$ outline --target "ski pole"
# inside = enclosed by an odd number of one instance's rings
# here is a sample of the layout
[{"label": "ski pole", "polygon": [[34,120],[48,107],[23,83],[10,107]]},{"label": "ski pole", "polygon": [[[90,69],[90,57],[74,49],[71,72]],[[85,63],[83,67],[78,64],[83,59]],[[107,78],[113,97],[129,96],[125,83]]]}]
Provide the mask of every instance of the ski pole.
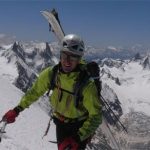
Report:
[{"label": "ski pole", "polygon": [[5,129],[7,124],[7,122],[2,120],[2,121],[0,121],[1,124],[3,122],[3,125],[0,129],[0,142],[1,142],[3,134],[5,133]]},{"label": "ski pole", "polygon": [[52,141],[50,140],[49,142],[54,144],[58,144],[58,142],[56,141]]},{"label": "ski pole", "polygon": [[[112,119],[113,123],[118,129],[121,129],[119,127],[120,126],[120,123],[118,127],[118,122],[116,122],[115,118],[111,114],[109,116]],[[104,105],[105,109],[107,112],[111,110],[106,105]],[[104,110],[101,111],[105,114],[105,111]],[[104,115],[105,118],[108,118]],[[111,113],[111,112],[110,113]],[[118,121],[118,120],[117,120]]]},{"label": "ski pole", "polygon": [[42,138],[42,139],[47,135],[50,128],[50,125],[52,118],[51,116],[47,126],[46,130]]},{"label": "ski pole", "polygon": [[101,94],[101,98],[102,98],[104,104],[107,105],[107,106],[113,114],[114,116],[117,120],[123,129],[125,131],[127,132],[125,133],[128,133],[126,128],[125,127],[121,122],[118,117],[117,117],[113,111],[110,107],[109,105],[103,97]]},{"label": "ski pole", "polygon": [[[107,104],[105,105],[106,108],[106,105],[107,105],[108,108],[105,109],[109,109],[112,113],[114,117],[114,116],[125,132],[126,131],[127,134],[127,130],[125,127],[121,122],[118,117],[115,114],[112,109],[110,108],[109,104],[106,101],[104,101],[105,104]],[[114,120],[113,117],[111,116],[112,119]],[[115,122],[115,121],[114,121]]]},{"label": "ski pole", "polygon": [[[51,122],[53,118],[53,111],[52,106],[49,113],[50,118],[45,132],[42,138],[42,139],[46,136],[47,136],[48,133],[50,128]],[[48,93],[45,94],[48,96],[47,94],[50,94]],[[48,92],[50,92],[49,90]]]}]

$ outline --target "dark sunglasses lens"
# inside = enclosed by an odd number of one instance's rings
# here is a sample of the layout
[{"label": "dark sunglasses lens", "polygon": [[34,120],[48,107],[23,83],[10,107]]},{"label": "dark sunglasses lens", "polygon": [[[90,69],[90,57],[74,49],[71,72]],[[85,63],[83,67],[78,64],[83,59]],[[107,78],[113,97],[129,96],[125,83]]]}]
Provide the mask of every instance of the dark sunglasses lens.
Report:
[{"label": "dark sunglasses lens", "polygon": [[68,55],[62,52],[61,53],[60,55],[62,59],[67,59],[68,56],[66,56]]},{"label": "dark sunglasses lens", "polygon": [[75,61],[81,60],[80,59],[80,57],[78,56],[70,56],[70,60]]},{"label": "dark sunglasses lens", "polygon": [[76,61],[80,60],[80,56],[67,54],[65,52],[61,52],[61,55],[60,55],[62,59],[67,60],[65,59],[70,59],[72,61]]}]

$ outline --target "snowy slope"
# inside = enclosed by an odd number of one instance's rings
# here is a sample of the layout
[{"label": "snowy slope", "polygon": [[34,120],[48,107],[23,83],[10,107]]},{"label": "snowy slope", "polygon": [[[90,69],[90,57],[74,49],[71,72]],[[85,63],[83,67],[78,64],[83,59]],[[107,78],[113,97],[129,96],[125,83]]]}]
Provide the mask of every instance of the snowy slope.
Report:
[{"label": "snowy slope", "polygon": [[123,65],[124,70],[123,70],[120,68],[115,68],[117,67],[110,68],[106,66],[103,67],[108,69],[110,69],[109,70],[113,76],[118,77],[120,82],[121,82],[121,86],[115,84],[111,79],[109,81],[107,77],[103,77],[103,81],[109,85],[117,94],[123,106],[124,114],[124,115],[130,112],[130,109],[133,109],[131,110],[142,112],[150,116],[150,112],[149,109],[150,103],[149,99],[150,95],[149,88],[150,90],[150,70],[143,70],[142,66],[137,62],[132,62],[123,64],[124,66]]},{"label": "snowy slope", "polygon": [[[53,150],[57,149],[55,144],[52,144],[47,141],[51,140],[55,140],[55,127],[56,126],[52,125],[48,135],[49,136],[45,137],[42,141],[42,137],[44,133],[48,123],[49,119],[48,115],[38,107],[36,103],[31,106],[31,108],[27,109],[23,112],[20,115],[15,123],[7,125],[6,130],[7,133],[0,144],[0,150]],[[13,85],[12,82],[17,76],[17,72],[15,67],[16,66],[11,64],[7,64],[7,60],[3,57],[0,57],[0,107],[0,118],[2,117],[5,112],[14,107],[17,105],[20,99],[23,94],[20,90]]]},{"label": "snowy slope", "polygon": [[115,135],[123,150],[148,150],[150,147],[150,109],[149,111],[150,105],[150,91],[149,93],[150,85],[150,70],[148,69],[144,69],[142,64],[142,60],[136,61],[131,60],[133,61],[126,61],[119,67],[115,66],[117,65],[111,66],[105,65],[102,67],[105,71],[106,72],[110,72],[113,77],[117,77],[119,79],[120,85],[118,85],[112,80],[108,74],[103,73],[102,79],[103,83],[107,84],[111,88],[112,88],[117,95],[119,100],[121,103],[123,114],[121,118],[122,121],[127,128],[128,132],[126,135],[120,132],[118,132],[114,131]]}]

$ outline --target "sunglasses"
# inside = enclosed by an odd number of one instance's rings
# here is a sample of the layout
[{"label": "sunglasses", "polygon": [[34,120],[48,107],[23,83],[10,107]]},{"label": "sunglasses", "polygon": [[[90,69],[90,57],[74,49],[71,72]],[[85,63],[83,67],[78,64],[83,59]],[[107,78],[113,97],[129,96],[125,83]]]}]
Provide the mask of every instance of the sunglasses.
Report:
[{"label": "sunglasses", "polygon": [[80,56],[66,53],[65,52],[61,52],[60,55],[61,59],[66,60],[74,61],[78,61],[82,58]]}]

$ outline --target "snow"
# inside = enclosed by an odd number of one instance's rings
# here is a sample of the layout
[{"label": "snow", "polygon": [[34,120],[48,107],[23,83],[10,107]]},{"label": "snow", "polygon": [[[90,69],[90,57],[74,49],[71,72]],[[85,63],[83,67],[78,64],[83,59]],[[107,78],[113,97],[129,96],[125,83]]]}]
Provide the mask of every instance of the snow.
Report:
[{"label": "snow", "polygon": [[36,61],[36,66],[42,65],[43,64],[43,60],[41,59],[40,61],[40,59]]},{"label": "snow", "polygon": [[114,68],[110,68],[105,66],[107,70],[108,68],[109,70],[114,77],[118,77],[121,83],[121,86],[119,86],[113,81],[112,80],[105,77],[104,80],[105,84],[106,83],[114,90],[118,97],[122,105],[123,111],[124,116],[132,110],[136,112],[141,112],[149,116],[150,116],[150,110],[149,112],[150,104],[149,98],[150,96],[150,91],[149,93],[150,86],[149,82],[150,77],[150,73],[149,70],[143,70],[142,66],[138,63],[140,62],[130,62],[125,64],[124,65],[124,71],[119,68],[113,67]]},{"label": "snow", "polygon": [[4,57],[0,57],[0,76],[8,76],[9,79],[13,81],[14,81],[14,79],[18,76],[17,69],[15,65],[16,64],[11,63],[13,64],[9,64],[7,59]]},{"label": "snow", "polygon": [[14,44],[10,44],[8,45],[2,45],[2,48],[5,49],[10,49],[13,45]]},{"label": "snow", "polygon": [[109,46],[106,48],[114,51],[118,51],[116,47],[112,46]]},{"label": "snow", "polygon": [[[6,132],[8,137],[2,139],[1,146],[1,150],[34,150],[34,149],[38,150],[45,149],[43,150],[47,150],[51,149],[54,150],[56,149],[56,145],[48,142],[50,140],[54,140],[55,142],[55,127],[52,123],[48,136],[43,139],[42,138],[46,129],[49,118],[47,114],[35,105],[33,105],[28,109],[24,110],[19,116],[14,124],[7,125]],[[12,87],[11,88],[7,90],[4,88],[0,90],[1,91],[0,96],[3,97],[2,101],[0,102],[2,106],[4,107],[0,109],[0,114],[3,114],[8,110],[16,105],[22,95],[22,93],[21,92],[10,85]],[[9,85],[5,83],[6,87]],[[4,98],[4,95],[8,95],[6,96]],[[9,90],[9,96],[8,93],[7,93]],[[1,79],[0,82],[1,84]]]},{"label": "snow", "polygon": [[43,50],[47,47],[46,46],[44,42],[42,43],[37,43],[35,44],[35,48],[42,50]]},{"label": "snow", "polygon": [[52,59],[56,65],[57,63],[58,65],[59,61],[56,57],[52,57]]},{"label": "snow", "polygon": [[[52,122],[48,135],[43,139],[42,138],[47,127],[48,122],[49,120],[49,116],[35,103],[30,107],[22,112],[17,118],[15,123],[7,125],[6,128],[6,134],[3,139],[2,137],[2,141],[0,144],[0,150],[56,150],[57,148],[56,144],[51,144],[53,143],[48,142],[49,140],[56,141],[55,132],[55,126]],[[17,105],[24,93],[22,92],[13,85],[12,82],[17,76],[17,72],[15,66],[7,63],[6,59],[4,57],[0,57],[0,86],[0,98],[1,96],[0,103],[0,118],[10,109],[14,108]],[[1,128],[1,123],[0,126]]]},{"label": "snow", "polygon": [[28,53],[28,55],[33,53],[34,52],[34,48],[33,47],[31,48],[26,48],[25,51],[27,55]]},{"label": "snow", "polygon": [[52,140],[56,141],[55,140],[55,130],[54,125],[51,125],[51,127],[48,135],[43,140],[42,137],[46,129],[49,118],[41,109],[32,105],[30,108],[21,113],[19,117],[17,118],[16,123],[7,126],[7,127],[6,131],[9,138],[3,139],[2,144],[2,150],[8,150],[8,148],[9,146],[11,150],[42,150],[40,149],[49,150],[54,150],[56,149],[56,145],[49,142],[47,141]]}]

